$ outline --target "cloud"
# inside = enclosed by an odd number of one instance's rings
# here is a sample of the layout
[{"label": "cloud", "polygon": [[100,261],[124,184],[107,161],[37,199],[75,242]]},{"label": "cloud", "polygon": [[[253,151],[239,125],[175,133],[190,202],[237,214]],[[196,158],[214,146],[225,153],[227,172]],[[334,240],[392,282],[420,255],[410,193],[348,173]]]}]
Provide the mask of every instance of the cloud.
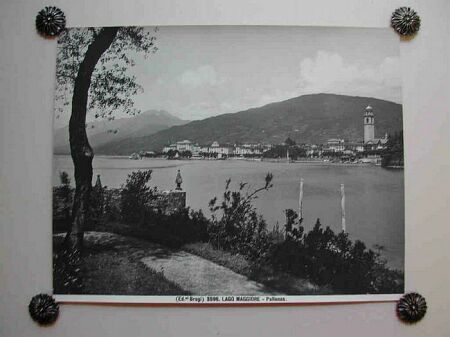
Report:
[{"label": "cloud", "polygon": [[347,64],[341,55],[324,51],[318,51],[315,58],[307,58],[301,61],[300,66],[300,73],[299,86],[302,93],[318,93],[322,92],[377,97],[379,97],[397,102],[401,102],[401,84],[400,63],[398,57],[386,57],[380,64],[375,66],[360,64]]},{"label": "cloud", "polygon": [[214,67],[209,65],[204,65],[192,70],[187,70],[182,74],[178,78],[179,83],[185,86],[189,87],[196,88],[207,85],[215,85],[223,83],[223,79],[220,79]]}]

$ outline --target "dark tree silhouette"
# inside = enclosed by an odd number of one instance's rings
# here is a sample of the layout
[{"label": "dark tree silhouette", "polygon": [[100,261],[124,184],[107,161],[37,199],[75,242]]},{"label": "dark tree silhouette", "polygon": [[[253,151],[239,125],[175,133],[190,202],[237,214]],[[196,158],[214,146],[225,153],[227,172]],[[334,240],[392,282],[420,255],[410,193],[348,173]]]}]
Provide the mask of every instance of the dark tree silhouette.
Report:
[{"label": "dark tree silhouette", "polygon": [[59,41],[57,72],[57,80],[58,86],[56,98],[58,102],[59,112],[66,106],[71,104],[71,115],[69,125],[69,135],[71,154],[74,166],[74,175],[76,186],[71,217],[71,226],[66,235],[66,243],[81,250],[83,241],[84,229],[89,217],[89,202],[92,185],[92,164],[94,153],[89,143],[86,131],[86,116],[88,112],[95,114],[95,118],[106,118],[110,120],[114,119],[114,113],[119,110],[133,115],[139,112],[133,108],[132,96],[142,90],[134,76],[129,74],[127,70],[134,65],[133,55],[140,52],[147,55],[157,50],[154,44],[156,38],[142,28],[132,27],[109,27],[105,28],[70,29],[62,35]]}]

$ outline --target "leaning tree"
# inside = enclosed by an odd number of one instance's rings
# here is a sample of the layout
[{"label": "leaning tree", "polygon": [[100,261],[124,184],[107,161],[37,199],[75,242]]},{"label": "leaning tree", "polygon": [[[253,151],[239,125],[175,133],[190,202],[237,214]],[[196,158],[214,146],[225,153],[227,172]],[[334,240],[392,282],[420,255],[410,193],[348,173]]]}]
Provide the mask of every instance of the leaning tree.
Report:
[{"label": "leaning tree", "polygon": [[130,73],[129,69],[135,65],[135,56],[139,53],[143,53],[146,57],[156,51],[154,34],[158,30],[148,31],[138,27],[108,27],[104,28],[69,29],[61,36],[58,42],[57,85],[56,99],[57,103],[57,118],[64,109],[72,109],[69,124],[69,136],[71,156],[74,164],[74,176],[76,185],[71,217],[71,225],[66,236],[66,243],[81,250],[85,225],[88,220],[90,194],[92,187],[92,164],[94,153],[89,143],[86,130],[86,119],[87,113],[92,113],[97,118],[114,119],[114,115],[118,110],[132,116],[140,112],[133,107],[133,95],[143,91],[142,87],[136,82],[136,77]]}]

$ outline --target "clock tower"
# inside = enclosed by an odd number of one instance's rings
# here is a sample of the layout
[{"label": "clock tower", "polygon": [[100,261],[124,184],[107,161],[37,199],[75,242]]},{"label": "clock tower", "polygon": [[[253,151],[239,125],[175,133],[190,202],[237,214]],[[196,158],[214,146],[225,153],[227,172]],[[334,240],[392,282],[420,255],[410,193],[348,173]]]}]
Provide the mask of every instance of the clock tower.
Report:
[{"label": "clock tower", "polygon": [[374,116],[372,107],[370,105],[366,107],[364,115],[364,143],[366,143],[375,139],[375,133]]}]

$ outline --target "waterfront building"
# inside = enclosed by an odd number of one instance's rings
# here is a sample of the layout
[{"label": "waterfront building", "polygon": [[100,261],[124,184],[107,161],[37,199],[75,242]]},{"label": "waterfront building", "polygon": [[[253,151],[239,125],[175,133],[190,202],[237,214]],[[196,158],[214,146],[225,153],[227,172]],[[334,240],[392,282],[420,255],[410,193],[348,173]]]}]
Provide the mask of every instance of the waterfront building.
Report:
[{"label": "waterfront building", "polygon": [[232,145],[228,144],[220,144],[216,141],[214,141],[209,148],[209,153],[213,153],[219,155],[221,156],[219,157],[225,156],[229,157],[227,156],[233,155],[234,149],[234,148]]},{"label": "waterfront building", "polygon": [[180,152],[187,151],[191,151],[192,153],[192,147],[193,145],[191,141],[187,140],[182,140],[184,141],[178,141],[176,144],[176,150]]},{"label": "waterfront building", "polygon": [[177,141],[177,142],[163,148],[163,153],[166,153],[172,150],[172,151],[176,151],[180,152],[189,151],[194,155],[198,155],[201,151],[201,149],[199,145],[191,142],[192,141],[187,140],[183,140],[181,141]]},{"label": "waterfront building", "polygon": [[172,151],[176,151],[177,150],[177,146],[176,143],[175,143],[164,147],[162,151],[164,154],[172,150]]},{"label": "waterfront building", "polygon": [[234,155],[237,156],[241,157],[246,156],[255,156],[262,155],[262,154],[265,150],[266,152],[267,146],[264,146],[259,143],[243,143],[245,144],[238,145],[234,144]]},{"label": "waterfront building", "polygon": [[332,138],[334,139],[329,139],[325,145],[325,146],[324,150],[334,152],[341,152],[345,150],[345,140],[343,139]]},{"label": "waterfront building", "polygon": [[218,158],[222,158],[232,156],[234,153],[234,146],[233,146],[229,144],[220,144],[216,141],[215,141],[209,146],[205,146],[199,147],[199,153],[208,154],[212,154],[216,156]]},{"label": "waterfront building", "polygon": [[365,147],[364,143],[360,142],[346,142],[345,145],[345,149],[348,150],[355,152],[364,152],[365,148]]}]

